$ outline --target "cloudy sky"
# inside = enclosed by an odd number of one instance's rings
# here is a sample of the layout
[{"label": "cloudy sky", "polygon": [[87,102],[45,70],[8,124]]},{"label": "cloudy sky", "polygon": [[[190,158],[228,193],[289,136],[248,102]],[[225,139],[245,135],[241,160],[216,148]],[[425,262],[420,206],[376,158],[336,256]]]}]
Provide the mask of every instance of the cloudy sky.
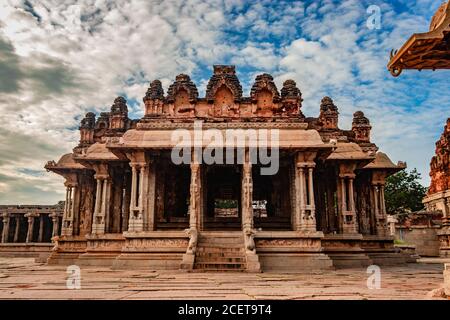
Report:
[{"label": "cloudy sky", "polygon": [[[392,78],[386,70],[390,50],[401,46],[413,32],[427,32],[430,20],[441,1],[432,0],[364,1],[358,0],[336,1],[329,0],[288,2],[228,0],[151,1],[137,0],[109,1],[104,0],[66,1],[0,0],[0,204],[51,204],[63,199],[63,179],[43,169],[44,163],[72,150],[79,138],[77,128],[81,117],[88,111],[108,111],[116,95],[126,96],[133,119],[143,116],[142,99],[151,80],[160,79],[166,89],[178,73],[189,73],[203,95],[213,64],[235,64],[246,96],[257,73],[267,72],[274,74],[278,87],[287,78],[295,79],[305,98],[303,112],[308,116],[318,116],[321,97],[330,95],[339,107],[341,128],[350,128],[352,113],[361,108],[373,124],[373,141],[395,161],[405,160],[410,168],[416,167],[422,174],[425,186],[429,183],[428,164],[446,119],[450,114],[449,71],[426,72],[406,71],[398,78]],[[380,29],[367,28],[367,20],[371,14],[366,11],[372,5],[379,6],[381,14]]]}]

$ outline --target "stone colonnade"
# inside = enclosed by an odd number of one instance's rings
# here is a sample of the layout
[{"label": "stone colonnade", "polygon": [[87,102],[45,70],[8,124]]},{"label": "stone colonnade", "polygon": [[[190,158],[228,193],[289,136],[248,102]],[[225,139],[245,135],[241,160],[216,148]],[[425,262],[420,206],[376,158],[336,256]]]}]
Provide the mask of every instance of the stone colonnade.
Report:
[{"label": "stone colonnade", "polygon": [[[29,212],[24,214],[22,213],[12,213],[7,211],[0,215],[2,219],[3,226],[1,234],[1,243],[20,243],[20,236],[23,231],[22,222],[25,218],[27,222],[26,226],[26,237],[25,242],[27,243],[44,242],[44,239],[46,231],[44,218],[47,216],[51,219],[52,223],[51,237],[58,236],[60,233],[60,224],[61,214],[55,211],[53,212]],[[14,231],[11,241],[10,239],[11,229],[13,221],[15,222],[14,227]],[[35,237],[36,220],[39,221],[38,227],[37,237]]]},{"label": "stone colonnade", "polygon": [[[131,171],[130,190],[122,192],[122,206],[119,210],[122,218],[122,231],[135,232],[151,231],[155,230],[155,219],[156,178],[155,159],[143,151],[134,151],[127,154]],[[315,176],[317,151],[296,151],[293,158],[291,175],[291,220],[292,230],[308,233],[313,233],[317,231],[316,217],[315,191],[317,193]],[[336,217],[327,217],[337,220],[338,232],[342,234],[359,234],[359,225],[357,215],[356,197],[360,197],[359,190],[355,189],[355,164],[341,166],[336,177],[335,204]],[[102,163],[102,170],[96,170],[96,192],[92,228],[91,233],[101,235],[109,232],[108,223],[113,213],[110,209],[111,196],[114,179],[108,169],[108,163]],[[189,208],[189,228],[193,230],[202,231],[203,221],[203,167],[193,152],[193,157],[190,165],[191,173]],[[383,236],[387,235],[387,216],[384,195],[384,180],[378,178],[372,180],[370,188],[370,212],[373,234]],[[253,193],[252,164],[249,160],[247,150],[245,160],[242,166],[241,196],[242,214],[242,230],[248,232],[253,229],[253,209],[252,205]],[[62,235],[73,236],[73,226],[76,215],[78,196],[77,184],[68,184],[63,219]]]}]

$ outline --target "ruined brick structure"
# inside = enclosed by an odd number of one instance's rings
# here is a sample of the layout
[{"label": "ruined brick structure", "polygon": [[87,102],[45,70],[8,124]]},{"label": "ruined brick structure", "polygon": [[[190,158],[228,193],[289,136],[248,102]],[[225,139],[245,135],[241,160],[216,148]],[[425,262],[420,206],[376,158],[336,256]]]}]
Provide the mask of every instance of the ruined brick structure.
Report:
[{"label": "ruined brick structure", "polygon": [[443,227],[438,233],[440,244],[440,254],[443,256],[450,256],[450,118],[448,118],[442,134],[440,138],[436,143],[436,150],[430,165],[431,169],[430,171],[431,183],[426,196],[423,201],[428,211],[438,211],[442,212],[442,217]]},{"label": "ruined brick structure", "polygon": [[[302,93],[293,80],[286,80],[279,92],[270,74],[257,75],[249,96],[245,96],[233,66],[217,65],[208,83],[205,97],[200,97],[197,88],[188,75],[179,74],[165,96],[160,80],[152,81],[144,98],[145,114],[142,119],[132,120],[128,118],[126,101],[120,97],[115,100],[110,113],[101,113],[97,119],[91,112],[80,123],[80,144],[57,162],[50,161],[45,168],[66,178],[67,195],[61,236],[56,238],[56,246],[48,263],[109,265],[115,268],[140,268],[261,271],[265,270],[292,271],[306,269],[404,262],[403,257],[396,252],[387,226],[384,190],[386,177],[404,168],[404,163],[395,164],[370,141],[371,124],[361,111],[355,113],[351,130],[339,129],[338,108],[330,97],[322,98],[319,118],[305,117],[302,112]],[[232,147],[234,151],[243,153],[242,163],[206,164],[193,152],[187,164],[174,164],[170,154],[177,143],[171,138],[175,129],[184,129],[187,136],[193,136],[200,120],[203,129],[216,129],[215,133],[224,134],[226,129],[253,130],[277,130],[279,139],[269,141],[269,146],[279,147],[279,170],[273,175],[262,175],[260,170],[266,164],[252,161],[248,146]],[[193,141],[203,151],[209,145],[205,137]]]}]

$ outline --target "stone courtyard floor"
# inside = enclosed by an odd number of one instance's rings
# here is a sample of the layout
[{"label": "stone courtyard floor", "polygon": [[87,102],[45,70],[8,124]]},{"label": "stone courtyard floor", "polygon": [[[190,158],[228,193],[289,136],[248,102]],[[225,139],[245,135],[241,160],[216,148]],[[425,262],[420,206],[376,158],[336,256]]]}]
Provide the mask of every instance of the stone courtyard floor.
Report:
[{"label": "stone courtyard floor", "polygon": [[298,274],[263,273],[259,274],[233,273],[189,273],[178,271],[143,271],[131,270],[121,271],[97,267],[81,267],[81,290],[69,290],[66,286],[67,273],[64,266],[48,266],[28,258],[0,258],[0,299],[219,299],[223,300],[228,299],[431,299],[429,292],[443,285],[443,265],[426,263],[410,264],[400,267],[381,267],[381,289],[367,289],[367,269],[345,269],[333,271],[321,271]]}]

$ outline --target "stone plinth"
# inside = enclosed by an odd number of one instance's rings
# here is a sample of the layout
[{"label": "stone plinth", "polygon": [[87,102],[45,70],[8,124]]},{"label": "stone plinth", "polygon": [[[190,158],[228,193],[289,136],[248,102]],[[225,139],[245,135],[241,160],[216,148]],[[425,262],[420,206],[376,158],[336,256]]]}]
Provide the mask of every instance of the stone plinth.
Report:
[{"label": "stone plinth", "polygon": [[113,269],[129,269],[127,268],[162,270],[174,270],[179,269],[182,262],[183,256],[186,252],[189,241],[189,236],[183,231],[155,231],[151,232],[124,232],[125,241],[124,245],[119,256],[114,261],[112,265]]},{"label": "stone plinth", "polygon": [[92,234],[87,236],[86,235],[87,243],[86,252],[78,257],[77,264],[81,265],[98,266],[111,266],[118,255],[120,255],[122,247],[125,241],[125,239],[122,234],[102,234],[100,235]]},{"label": "stone plinth", "polygon": [[271,271],[276,270],[284,272],[295,272],[314,269],[333,269],[333,262],[328,255],[324,253],[321,244],[321,240],[323,237],[323,232],[317,232],[305,233],[294,231],[260,231],[255,234],[256,253],[258,254],[259,260],[263,271]]},{"label": "stone plinth", "polygon": [[47,261],[48,265],[71,265],[75,263],[80,255],[86,253],[87,242],[85,237],[77,236],[60,236],[52,238],[55,242],[55,246],[52,252]]},{"label": "stone plinth", "polygon": [[400,249],[395,247],[392,236],[384,236],[368,235],[364,235],[361,243],[361,247],[372,262],[374,264],[382,266],[389,265],[394,265],[403,264],[409,262],[416,262],[417,257],[414,253],[412,254],[408,252],[402,253]]},{"label": "stone plinth", "polygon": [[333,260],[333,264],[336,268],[355,267],[366,267],[372,264],[372,261],[363,249],[362,246],[363,236],[360,234],[336,234],[334,235],[326,235],[322,240],[322,244],[324,248],[324,252]]},{"label": "stone plinth", "polygon": [[50,243],[4,243],[0,245],[0,257],[31,257],[36,258],[36,262],[46,262],[48,258],[52,252],[54,245]]}]

